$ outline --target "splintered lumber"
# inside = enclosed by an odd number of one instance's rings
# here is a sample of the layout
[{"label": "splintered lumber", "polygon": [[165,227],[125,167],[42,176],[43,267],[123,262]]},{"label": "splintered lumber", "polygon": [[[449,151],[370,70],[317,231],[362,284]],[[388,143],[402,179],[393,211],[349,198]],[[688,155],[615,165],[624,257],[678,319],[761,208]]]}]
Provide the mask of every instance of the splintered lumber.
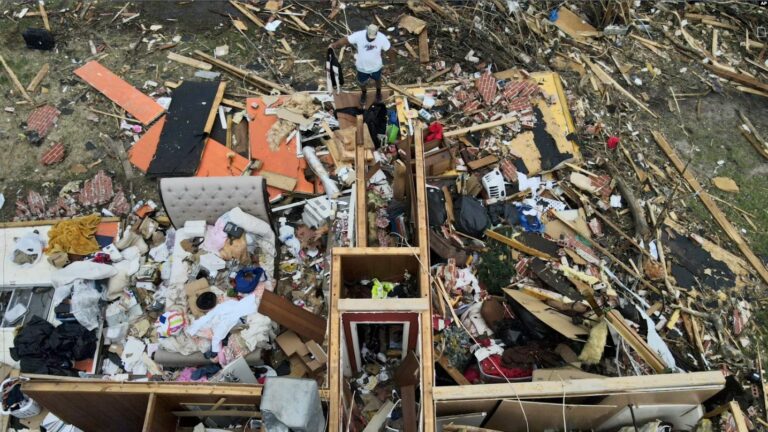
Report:
[{"label": "splintered lumber", "polygon": [[549,260],[554,259],[548,254],[530,247],[518,241],[513,238],[507,237],[501,234],[491,230],[486,230],[485,235],[490,238],[500,242],[529,255],[538,257],[544,259]]},{"label": "splintered lumber", "polygon": [[659,118],[659,116],[655,113],[646,105],[625,89],[617,82],[605,71],[600,67],[589,60],[586,56],[582,55],[583,60],[603,83],[610,85],[651,115],[655,118]]},{"label": "splintered lumber", "polygon": [[454,17],[434,0],[423,0],[423,3],[426,5],[435,12],[444,17],[450,19]]},{"label": "splintered lumber", "polygon": [[42,81],[48,74],[50,69],[50,65],[46,62],[41,68],[35,76],[31,81],[27,87],[26,90],[30,92],[34,92]]},{"label": "splintered lumber", "polygon": [[222,61],[201,51],[197,50],[193,54],[198,57],[250,83],[258,86],[277,90],[284,94],[292,94],[293,90],[290,89],[268,80],[260,77],[252,72],[235,66]]},{"label": "splintered lumber", "polygon": [[635,330],[628,326],[620,313],[615,308],[606,314],[605,318],[611,325],[622,337],[640,356],[650,366],[658,373],[662,373],[666,369],[666,365],[658,353],[649,346]]},{"label": "splintered lumber", "polygon": [[388,82],[387,85],[393,90],[403,95],[407,98],[409,102],[420,107],[422,106],[422,101],[409,93],[405,88],[391,82]]},{"label": "splintered lumber", "polygon": [[220,82],[215,96],[211,106],[211,110],[210,111],[204,127],[204,132],[209,135],[211,131],[218,115],[218,109],[221,102],[223,98],[227,83],[225,82]]},{"label": "splintered lumber", "polygon": [[170,60],[174,61],[190,66],[194,67],[199,69],[208,71],[212,69],[212,64],[201,61],[172,52],[169,52],[167,58]]},{"label": "splintered lumber", "polygon": [[612,163],[608,163],[607,165],[609,173],[615,181],[621,195],[626,201],[634,220],[636,234],[641,238],[646,238],[650,233],[649,227],[645,218],[645,213],[635,197],[633,192],[622,178],[619,172]]},{"label": "splintered lumber", "polygon": [[42,17],[44,25],[44,28],[49,31],[51,31],[51,27],[50,26],[47,12],[44,5],[43,1],[38,1],[39,10],[40,14]]},{"label": "splintered lumber", "polygon": [[266,27],[265,26],[264,22],[254,14],[248,10],[248,9],[238,2],[233,0],[229,0],[230,5],[231,4],[241,12],[244,16],[257,25],[262,28]]},{"label": "splintered lumber", "polygon": [[517,120],[517,117],[513,116],[503,118],[495,121],[479,124],[446,132],[444,133],[444,137],[447,138],[466,134],[495,127],[507,124]]},{"label": "splintered lumber", "polygon": [[429,48],[429,43],[428,32],[426,28],[419,34],[418,41],[419,39],[419,59],[421,63],[427,63],[430,61]]},{"label": "splintered lumber", "polygon": [[728,405],[730,411],[733,417],[736,427],[737,432],[747,432],[750,430],[747,425],[744,414],[739,405],[738,401],[730,401]]},{"label": "splintered lumber", "polygon": [[731,224],[712,198],[704,191],[702,186],[692,173],[685,169],[686,164],[682,161],[663,135],[658,131],[651,131],[657,143],[694,191],[701,201],[731,240],[735,243],[746,259],[750,263],[765,282],[768,282],[768,271],[757,256],[754,253],[735,227]]},{"label": "splintered lumber", "polygon": [[17,89],[27,101],[32,102],[34,101],[22,85],[13,71],[7,64],[4,58],[0,54],[0,61],[9,77]]},{"label": "splintered lumber", "polygon": [[764,92],[768,92],[768,84],[765,83],[747,75],[730,71],[710,64],[704,63],[704,67],[721,77],[747,86]]}]

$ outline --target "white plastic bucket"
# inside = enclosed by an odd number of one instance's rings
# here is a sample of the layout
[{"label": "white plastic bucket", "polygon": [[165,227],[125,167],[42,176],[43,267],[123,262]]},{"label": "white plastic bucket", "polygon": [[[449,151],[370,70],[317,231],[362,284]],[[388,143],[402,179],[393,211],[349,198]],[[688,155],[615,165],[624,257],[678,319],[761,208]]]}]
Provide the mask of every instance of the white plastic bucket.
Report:
[{"label": "white plastic bucket", "polygon": [[[24,396],[24,401],[18,409],[10,411],[6,411],[4,408],[0,409],[0,413],[4,415],[10,415],[19,418],[26,418],[33,417],[40,413],[41,409],[39,405],[33,400],[25,395]],[[0,386],[0,391],[4,392],[7,387],[20,384],[19,379],[13,378],[9,378],[2,382]]]}]

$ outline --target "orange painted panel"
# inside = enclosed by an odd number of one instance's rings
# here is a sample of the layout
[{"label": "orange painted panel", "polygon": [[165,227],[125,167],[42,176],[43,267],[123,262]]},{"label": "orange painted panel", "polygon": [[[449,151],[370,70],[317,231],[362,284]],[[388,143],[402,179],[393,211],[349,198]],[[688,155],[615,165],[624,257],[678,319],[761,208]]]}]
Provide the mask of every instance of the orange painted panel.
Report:
[{"label": "orange painted panel", "polygon": [[145,133],[128,151],[130,162],[143,172],[146,172],[155,154],[166,119],[164,116],[148,129]]},{"label": "orange painted panel", "polygon": [[[322,193],[322,187],[317,187],[305,179],[303,173],[307,165],[305,161],[296,157],[296,137],[288,143],[282,143],[277,151],[272,151],[269,147],[267,140],[269,130],[278,120],[277,116],[265,114],[266,104],[261,98],[248,98],[246,104],[248,115],[253,119],[249,124],[249,137],[252,158],[263,162],[262,169],[267,171],[284,175],[297,179],[297,184],[294,192],[309,194]],[[284,193],[279,188],[268,187],[269,196],[272,200]],[[253,108],[253,103],[258,104],[258,108]],[[288,97],[284,95],[281,100]]]},{"label": "orange painted panel", "polygon": [[[198,170],[196,174],[197,177],[220,176],[240,176],[246,168],[248,164],[248,160],[244,157],[229,149],[225,146],[211,138],[210,137],[206,143]],[[235,155],[230,165],[227,155],[232,152]]]},{"label": "orange painted panel", "polygon": [[165,109],[153,99],[135,88],[128,83],[94,60],[75,70],[74,73],[107,97],[116,103],[145,125],[149,124],[159,117],[164,113]]}]

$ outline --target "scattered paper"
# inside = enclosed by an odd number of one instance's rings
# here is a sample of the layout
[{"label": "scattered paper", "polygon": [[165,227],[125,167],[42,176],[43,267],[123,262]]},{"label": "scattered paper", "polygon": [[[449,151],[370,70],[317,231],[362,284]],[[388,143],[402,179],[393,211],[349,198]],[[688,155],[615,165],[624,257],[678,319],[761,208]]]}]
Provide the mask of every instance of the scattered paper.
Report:
[{"label": "scattered paper", "polygon": [[614,208],[620,208],[622,207],[621,196],[619,195],[611,195],[610,198],[610,206]]},{"label": "scattered paper", "polygon": [[279,20],[275,20],[268,23],[264,26],[265,30],[269,31],[270,32],[275,32],[278,27],[281,23],[283,21]]}]

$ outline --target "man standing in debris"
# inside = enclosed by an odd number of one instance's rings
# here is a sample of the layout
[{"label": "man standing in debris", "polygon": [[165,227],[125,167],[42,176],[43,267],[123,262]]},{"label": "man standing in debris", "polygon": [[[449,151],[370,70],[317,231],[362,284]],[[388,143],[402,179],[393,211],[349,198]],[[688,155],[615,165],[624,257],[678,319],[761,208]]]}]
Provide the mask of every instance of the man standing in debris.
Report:
[{"label": "man standing in debris", "polygon": [[[381,90],[382,70],[383,65],[382,56],[382,51],[389,51],[391,47],[388,37],[378,31],[378,27],[374,24],[370,24],[367,29],[358,31],[331,44],[330,48],[337,49],[345,45],[351,45],[355,47],[357,51],[356,64],[357,74],[357,78],[361,88],[361,104],[364,108],[366,104],[368,82],[372,79],[375,81],[376,89],[376,102],[380,102],[382,98]],[[390,51],[390,61],[392,61],[392,55],[393,51]]]}]

